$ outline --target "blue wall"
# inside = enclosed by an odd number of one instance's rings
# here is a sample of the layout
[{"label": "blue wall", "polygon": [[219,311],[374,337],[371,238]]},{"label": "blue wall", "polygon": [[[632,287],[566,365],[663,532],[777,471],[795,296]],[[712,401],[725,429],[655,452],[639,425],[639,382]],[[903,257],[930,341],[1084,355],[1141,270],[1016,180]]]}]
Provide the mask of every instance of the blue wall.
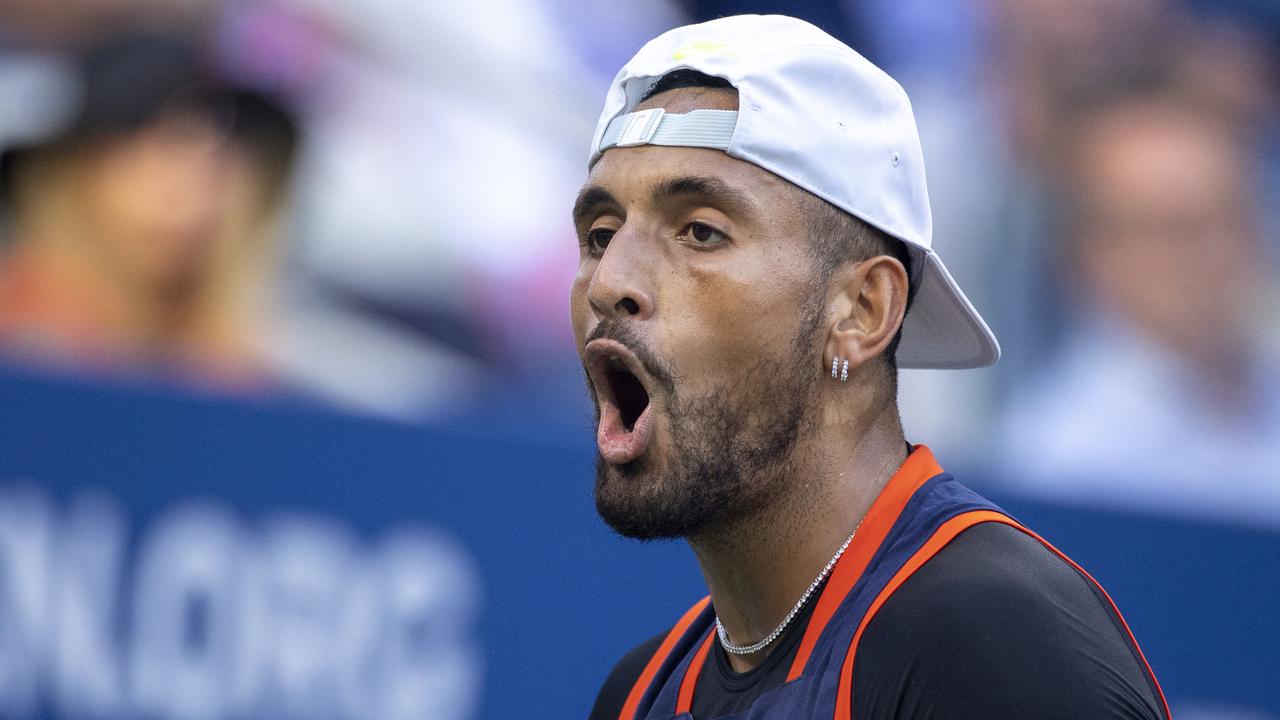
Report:
[{"label": "blue wall", "polygon": [[[582,717],[613,661],[633,644],[660,630],[703,592],[696,564],[680,543],[641,544],[617,539],[594,516],[589,432],[541,439],[471,423],[429,429],[343,417],[297,407],[245,404],[136,387],[108,387],[6,372],[0,373],[0,716],[306,717],[313,718]],[[1280,604],[1280,536],[1273,533],[1049,506],[1002,497],[1006,507],[1092,571],[1122,607],[1176,708],[1237,708],[1280,719]]]}]

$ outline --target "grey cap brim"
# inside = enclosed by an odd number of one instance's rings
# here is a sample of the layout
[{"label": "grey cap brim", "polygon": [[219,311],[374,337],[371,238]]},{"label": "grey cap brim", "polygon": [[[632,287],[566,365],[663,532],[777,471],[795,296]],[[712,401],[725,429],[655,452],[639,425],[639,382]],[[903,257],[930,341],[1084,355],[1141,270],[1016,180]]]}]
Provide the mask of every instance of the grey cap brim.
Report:
[{"label": "grey cap brim", "polygon": [[931,250],[907,243],[913,266],[912,279],[915,294],[902,328],[902,338],[896,356],[899,368],[918,369],[957,369],[986,367],[995,363],[1000,358],[1000,347],[993,333],[959,287],[936,254]]}]

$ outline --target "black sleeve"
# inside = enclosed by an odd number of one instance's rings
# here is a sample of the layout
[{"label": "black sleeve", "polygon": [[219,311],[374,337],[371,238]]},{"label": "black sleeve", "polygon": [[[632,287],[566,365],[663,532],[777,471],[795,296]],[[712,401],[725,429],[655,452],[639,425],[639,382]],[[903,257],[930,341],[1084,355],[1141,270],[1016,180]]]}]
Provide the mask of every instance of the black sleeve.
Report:
[{"label": "black sleeve", "polygon": [[1138,653],[1109,603],[1086,578],[1030,536],[1004,524],[984,523],[965,531],[908,579],[887,601],[868,625],[859,647],[853,678],[853,716],[858,720],[955,718],[1014,719],[1164,719],[1163,705]]},{"label": "black sleeve", "polygon": [[665,631],[632,649],[617,663],[601,688],[588,720],[616,720],[619,716],[631,689],[669,631]]}]

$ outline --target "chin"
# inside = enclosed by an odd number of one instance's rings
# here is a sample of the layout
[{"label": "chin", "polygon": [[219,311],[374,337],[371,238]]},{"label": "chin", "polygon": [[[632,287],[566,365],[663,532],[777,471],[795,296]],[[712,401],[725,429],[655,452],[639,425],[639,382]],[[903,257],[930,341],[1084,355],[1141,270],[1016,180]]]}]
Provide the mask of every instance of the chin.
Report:
[{"label": "chin", "polygon": [[622,465],[610,465],[597,456],[595,495],[597,513],[620,536],[645,541],[687,538],[701,534],[720,524],[731,509],[729,505],[714,503],[696,477],[679,472],[666,472],[649,452],[636,460]]},{"label": "chin", "polygon": [[670,510],[667,506],[672,498],[662,487],[662,479],[656,471],[649,452],[635,460],[619,465],[607,463],[602,457],[597,456],[596,469],[595,498],[597,513],[614,531],[625,537],[642,540],[670,539],[682,536],[678,528],[673,526]]}]

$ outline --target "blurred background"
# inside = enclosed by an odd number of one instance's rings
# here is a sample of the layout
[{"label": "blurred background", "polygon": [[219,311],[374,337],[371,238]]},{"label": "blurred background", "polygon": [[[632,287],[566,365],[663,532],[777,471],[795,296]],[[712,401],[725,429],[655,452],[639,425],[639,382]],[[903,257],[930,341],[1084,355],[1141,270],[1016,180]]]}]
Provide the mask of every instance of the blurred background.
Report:
[{"label": "blurred background", "polygon": [[[903,371],[901,404],[910,440],[929,444],[945,464],[1046,531],[1117,594],[1181,718],[1280,718],[1280,463],[1280,260],[1280,3],[1264,0],[845,0],[781,3],[753,1],[482,0],[476,3],[304,0],[0,0],[0,717],[539,717],[584,715],[613,658],[672,618],[701,592],[695,565],[678,547],[639,548],[612,538],[591,514],[591,417],[565,308],[578,253],[569,219],[600,102],[614,73],[649,38],[673,26],[739,12],[787,12],[815,22],[890,72],[910,93],[923,139],[939,254],[1000,339],[1005,357],[986,371]],[[576,628],[580,644],[543,626],[553,616]]]}]

